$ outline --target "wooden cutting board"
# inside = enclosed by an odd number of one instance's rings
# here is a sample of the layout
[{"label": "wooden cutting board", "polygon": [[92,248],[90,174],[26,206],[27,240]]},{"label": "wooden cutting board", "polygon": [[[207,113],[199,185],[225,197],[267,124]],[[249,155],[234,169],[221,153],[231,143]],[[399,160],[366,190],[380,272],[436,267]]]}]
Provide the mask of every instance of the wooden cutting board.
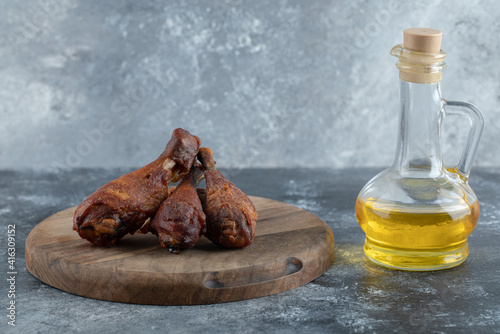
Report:
[{"label": "wooden cutting board", "polygon": [[59,212],[38,224],[30,233],[26,241],[26,266],[34,276],[51,286],[81,296],[117,302],[162,305],[186,305],[228,302],[264,296],[292,289],[307,283],[324,273],[334,261],[334,239],[331,230],[321,219],[309,212],[285,203],[259,197],[251,197],[259,215],[255,239],[251,245],[243,249],[224,249],[213,244],[203,236],[194,248],[182,251],[177,256],[160,247],[156,236],[136,234],[127,236],[113,247],[97,247],[82,239],[72,229],[72,220],[76,206]]}]

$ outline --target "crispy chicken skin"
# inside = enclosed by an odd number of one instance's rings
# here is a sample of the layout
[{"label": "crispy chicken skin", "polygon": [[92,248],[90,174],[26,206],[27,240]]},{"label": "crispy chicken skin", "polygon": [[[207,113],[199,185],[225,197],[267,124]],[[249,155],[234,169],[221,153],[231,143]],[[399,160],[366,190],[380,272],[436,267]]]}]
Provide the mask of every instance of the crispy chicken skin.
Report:
[{"label": "crispy chicken skin", "polygon": [[205,215],[199,198],[197,193],[196,186],[203,177],[203,172],[198,166],[193,166],[189,174],[185,176],[169,197],[162,203],[151,224],[150,231],[159,237],[159,241],[162,247],[167,248],[173,253],[179,253],[181,249],[186,249],[194,246],[205,231]]},{"label": "crispy chicken skin", "polygon": [[254,238],[256,229],[257,216],[257,212],[253,204],[246,194],[245,194],[231,182],[224,177],[221,172],[215,169],[215,163],[213,160],[213,152],[208,148],[200,148],[198,158],[205,169],[204,173],[206,182],[206,199],[204,198],[202,190],[198,192],[205,203],[204,209],[206,216],[206,237],[216,244],[228,248],[241,248],[250,245]]},{"label": "crispy chicken skin", "polygon": [[168,186],[170,182],[175,182],[188,173],[195,160],[200,144],[199,138],[192,135],[187,131],[179,128],[175,130],[163,153],[153,162],[137,170],[122,176],[102,186],[81,203],[76,209],[73,221],[73,228],[81,237],[98,246],[111,246],[127,234],[132,234],[153,218],[158,208],[169,194]]}]

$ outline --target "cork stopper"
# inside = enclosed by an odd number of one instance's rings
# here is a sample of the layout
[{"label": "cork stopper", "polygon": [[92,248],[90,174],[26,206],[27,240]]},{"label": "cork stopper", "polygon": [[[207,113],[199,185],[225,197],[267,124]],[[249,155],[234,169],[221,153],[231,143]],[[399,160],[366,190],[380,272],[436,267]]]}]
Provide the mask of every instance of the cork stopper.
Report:
[{"label": "cork stopper", "polygon": [[392,48],[391,54],[399,59],[396,65],[400,72],[399,76],[401,80],[408,82],[429,84],[438,82],[442,80],[443,71],[446,67],[444,60],[446,53],[440,49],[442,36],[442,32],[436,29],[424,28],[411,28],[404,30],[404,44],[399,44]]},{"label": "cork stopper", "polygon": [[411,28],[403,30],[404,40],[404,48],[414,51],[418,52],[427,53],[439,53],[441,45],[442,33],[441,31],[435,29],[425,28]]}]

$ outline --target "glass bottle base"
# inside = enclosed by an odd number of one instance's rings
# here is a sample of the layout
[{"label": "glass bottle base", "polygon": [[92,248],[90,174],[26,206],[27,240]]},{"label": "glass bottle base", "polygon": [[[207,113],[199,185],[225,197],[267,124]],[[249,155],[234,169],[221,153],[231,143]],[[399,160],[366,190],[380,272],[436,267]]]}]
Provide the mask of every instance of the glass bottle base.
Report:
[{"label": "glass bottle base", "polygon": [[364,245],[364,252],[368,259],[381,266],[393,269],[412,271],[429,271],[447,269],[457,266],[464,262],[467,258],[469,254],[469,248],[467,242],[462,243],[458,248],[442,250],[413,250],[393,249],[377,246],[367,238]]}]

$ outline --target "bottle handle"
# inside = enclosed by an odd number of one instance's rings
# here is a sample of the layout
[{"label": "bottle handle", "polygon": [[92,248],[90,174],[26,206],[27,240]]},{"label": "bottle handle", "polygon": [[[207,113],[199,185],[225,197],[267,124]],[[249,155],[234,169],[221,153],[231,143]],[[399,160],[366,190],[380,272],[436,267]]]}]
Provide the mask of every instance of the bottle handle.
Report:
[{"label": "bottle handle", "polygon": [[452,170],[459,173],[463,177],[468,178],[483,130],[484,122],[481,112],[473,105],[465,102],[451,101],[444,100],[444,112],[445,116],[452,115],[464,116],[469,120],[470,128],[467,139],[466,144],[459,162]]}]

